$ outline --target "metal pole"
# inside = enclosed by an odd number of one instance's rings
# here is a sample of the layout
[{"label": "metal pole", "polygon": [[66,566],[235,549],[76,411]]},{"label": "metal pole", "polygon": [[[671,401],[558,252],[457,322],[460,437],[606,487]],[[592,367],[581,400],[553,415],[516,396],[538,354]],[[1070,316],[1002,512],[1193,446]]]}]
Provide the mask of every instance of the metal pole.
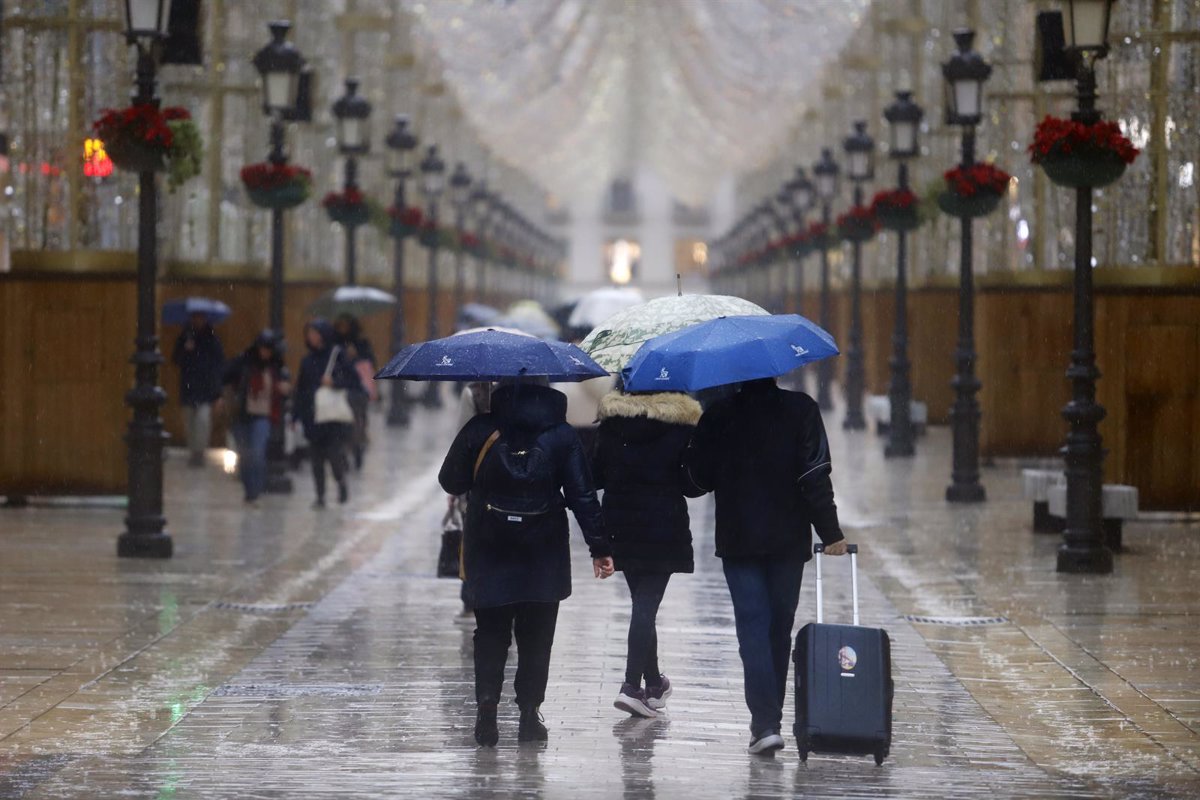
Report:
[{"label": "metal pole", "polygon": [[[153,170],[139,171],[139,219],[137,265],[137,332],[132,362],[135,366],[135,384],[125,398],[133,413],[127,430],[128,460],[128,510],[125,530],[118,538],[118,557],[169,558],[173,552],[173,541],[165,529],[166,521],[163,515],[163,448],[166,437],[159,412],[167,396],[158,383],[158,366],[164,359],[159,351],[156,325],[157,233],[157,191],[156,176]],[[139,46],[137,64],[135,105],[157,105],[155,61],[151,52]]]},{"label": "metal pole", "polygon": [[[911,417],[911,402],[910,365],[907,354],[907,232],[898,232],[897,254],[897,275],[895,289],[895,318],[893,338],[893,356],[890,362],[891,378],[889,389],[890,417],[889,440],[885,448],[885,457],[902,457],[911,456],[915,453]],[[899,161],[899,189],[908,189],[908,169],[905,161]]]},{"label": "metal pole", "polygon": [[453,297],[453,302],[456,315],[464,304],[465,282],[465,257],[462,239],[464,232],[464,214],[461,205],[455,208],[455,218],[456,230],[459,242],[455,255],[455,283]]},{"label": "metal pole", "polygon": [[[269,309],[269,326],[274,331],[281,353],[284,339],[283,305],[284,299],[284,209],[276,207],[271,210],[271,263]],[[266,492],[278,494],[291,494],[294,486],[289,475],[286,457],[284,422],[281,415],[278,419],[272,418],[267,445],[267,473]],[[270,133],[271,150],[268,159],[275,166],[284,166],[288,160],[284,148],[284,123],[277,113],[272,119]],[[288,379],[286,368],[282,368],[283,378]]]},{"label": "metal pole", "polygon": [[[345,227],[346,279],[347,285],[356,285],[356,226],[348,221]],[[346,158],[345,168],[344,191],[348,192],[352,189],[357,189],[357,158],[352,155]]]},{"label": "metal pole", "polygon": [[[1074,266],[1074,346],[1067,374],[1072,386],[1072,398],[1062,413],[1070,428],[1062,452],[1066,462],[1067,501],[1064,540],[1058,551],[1057,571],[1073,573],[1110,573],[1113,569],[1113,554],[1105,543],[1102,520],[1103,450],[1098,424],[1105,416],[1105,409],[1095,401],[1096,381],[1101,376],[1095,364],[1092,259],[1092,194],[1090,186],[1076,189],[1076,248]],[[1079,108],[1072,119],[1093,125],[1101,117],[1095,108],[1096,90],[1094,66],[1088,59],[1080,63],[1078,78]]]},{"label": "metal pole", "polygon": [[[951,411],[953,451],[952,464],[952,481],[945,491],[948,502],[981,502],[986,500],[986,491],[979,481],[979,432],[980,410],[976,395],[982,386],[975,374],[973,251],[973,219],[965,216],[960,219],[961,231],[958,343],[955,353],[957,372],[951,383],[956,395]],[[975,164],[975,128],[968,125],[963,128],[961,165],[964,170]]]},{"label": "metal pole", "polygon": [[[405,245],[403,237],[393,237],[393,294],[397,298],[391,323],[391,351],[394,356],[404,346],[405,332]],[[410,420],[407,393],[407,382],[398,380],[392,382],[387,424],[391,427],[406,427]],[[394,196],[394,208],[402,211],[406,208],[405,175],[400,175],[397,179]]]},{"label": "metal pole", "polygon": [[[848,430],[861,430],[867,428],[863,412],[864,375],[861,318],[861,242],[855,239],[852,244],[851,324],[849,334],[849,342],[845,389],[847,409],[842,428]],[[854,206],[861,206],[863,202],[863,189],[856,181],[853,191]]]},{"label": "metal pole", "polygon": [[[830,287],[829,260],[828,247],[821,246],[821,275],[819,325],[827,331],[831,328]],[[832,359],[824,359],[818,363],[818,405],[821,410],[830,410],[833,406],[831,388],[833,377],[833,366]],[[832,221],[831,205],[827,202],[822,206],[822,221],[828,230]]]},{"label": "metal pole", "polygon": [[[439,339],[438,308],[438,274],[437,265],[439,245],[437,230],[438,214],[438,202],[432,198],[429,203],[429,214],[431,238],[428,244],[428,305],[427,340]],[[439,408],[443,406],[438,381],[429,381],[426,385],[422,403],[428,408]]]}]

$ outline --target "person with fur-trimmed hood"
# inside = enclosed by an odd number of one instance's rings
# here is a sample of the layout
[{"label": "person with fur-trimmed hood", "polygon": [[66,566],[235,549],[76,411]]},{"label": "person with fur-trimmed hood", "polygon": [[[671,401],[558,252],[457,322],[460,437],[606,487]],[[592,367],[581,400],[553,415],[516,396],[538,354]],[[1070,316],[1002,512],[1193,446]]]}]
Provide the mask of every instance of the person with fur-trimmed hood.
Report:
[{"label": "person with fur-trimmed hood", "polygon": [[683,456],[702,411],[700,405],[686,394],[674,392],[648,393],[626,393],[618,389],[604,396],[599,405],[600,422],[592,469],[597,488],[604,489],[602,504],[606,530],[611,540],[615,570],[623,571],[632,599],[625,681],[613,705],[638,717],[656,717],[672,690],[669,680],[659,672],[655,620],[671,574],[694,572],[693,549],[686,497],[703,495],[703,491],[692,483],[683,465]]}]

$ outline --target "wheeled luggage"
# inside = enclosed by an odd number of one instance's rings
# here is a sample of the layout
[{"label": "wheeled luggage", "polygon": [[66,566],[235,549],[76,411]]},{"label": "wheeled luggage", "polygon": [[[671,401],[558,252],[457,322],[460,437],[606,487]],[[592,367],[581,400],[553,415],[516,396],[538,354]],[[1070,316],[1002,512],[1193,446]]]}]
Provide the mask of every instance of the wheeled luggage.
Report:
[{"label": "wheeled luggage", "polygon": [[796,718],[794,729],[801,761],[806,761],[810,752],[873,755],[878,766],[890,753],[894,686],[891,674],[890,641],[885,630],[859,626],[857,570],[857,545],[848,545],[851,567],[853,604],[853,625],[824,624],[823,618],[822,556],[824,545],[816,544],[817,621],[804,626],[798,634],[794,654],[796,689]]}]

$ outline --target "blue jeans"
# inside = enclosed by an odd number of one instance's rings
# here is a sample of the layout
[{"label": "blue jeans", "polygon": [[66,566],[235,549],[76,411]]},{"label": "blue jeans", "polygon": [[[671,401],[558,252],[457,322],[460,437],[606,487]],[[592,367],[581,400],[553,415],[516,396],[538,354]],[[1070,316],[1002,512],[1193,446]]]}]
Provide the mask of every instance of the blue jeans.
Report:
[{"label": "blue jeans", "polygon": [[255,416],[240,419],[234,424],[233,433],[238,446],[238,466],[245,493],[245,498],[249,501],[257,499],[265,489],[267,477],[267,446],[270,433],[270,420],[266,417]]},{"label": "blue jeans", "polygon": [[792,643],[791,633],[799,597],[804,563],[802,558],[761,557],[757,558],[724,558],[723,568],[733,605],[740,656],[743,664],[745,699],[751,714],[751,733],[756,738],[770,731],[780,732],[782,722],[782,711],[786,692]]}]

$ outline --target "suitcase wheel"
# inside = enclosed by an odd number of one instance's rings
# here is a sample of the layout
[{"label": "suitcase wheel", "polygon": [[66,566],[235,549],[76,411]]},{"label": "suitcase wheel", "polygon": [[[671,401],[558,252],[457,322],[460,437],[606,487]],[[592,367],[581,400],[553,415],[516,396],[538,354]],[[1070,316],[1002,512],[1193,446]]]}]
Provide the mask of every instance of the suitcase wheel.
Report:
[{"label": "suitcase wheel", "polygon": [[882,766],[885,758],[885,754],[883,750],[877,750],[874,754],[874,759],[876,766]]},{"label": "suitcase wheel", "polygon": [[804,749],[799,749],[799,758],[801,763],[806,763],[808,756],[808,750]]}]

